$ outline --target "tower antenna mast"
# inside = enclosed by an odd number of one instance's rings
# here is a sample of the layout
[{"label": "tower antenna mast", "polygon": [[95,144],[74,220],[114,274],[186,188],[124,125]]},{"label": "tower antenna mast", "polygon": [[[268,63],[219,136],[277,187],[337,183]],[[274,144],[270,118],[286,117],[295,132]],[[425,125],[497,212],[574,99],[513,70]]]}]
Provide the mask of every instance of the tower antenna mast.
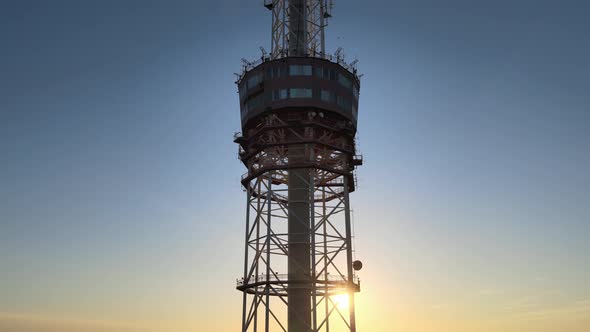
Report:
[{"label": "tower antenna mast", "polygon": [[323,57],[326,55],[325,44],[325,29],[331,16],[331,12],[333,7],[333,0],[265,0],[265,7],[272,12],[271,58],[275,59],[287,56],[314,56]]}]

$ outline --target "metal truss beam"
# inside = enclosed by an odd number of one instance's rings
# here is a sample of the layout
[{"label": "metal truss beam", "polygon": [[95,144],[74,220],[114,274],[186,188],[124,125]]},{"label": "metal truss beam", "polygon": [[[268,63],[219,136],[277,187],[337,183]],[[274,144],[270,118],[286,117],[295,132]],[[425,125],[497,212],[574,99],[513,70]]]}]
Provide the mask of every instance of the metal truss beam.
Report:
[{"label": "metal truss beam", "polygon": [[325,57],[325,28],[331,15],[332,1],[324,0],[266,0],[265,7],[272,11],[272,33],[270,58],[275,59],[288,56],[304,56]]},{"label": "metal truss beam", "polygon": [[[269,171],[253,179],[247,187],[247,218],[245,235],[246,245],[244,275],[237,283],[237,288],[243,292],[242,332],[253,332],[288,331],[288,310],[290,297],[289,289],[295,287],[309,295],[311,308],[308,319],[299,313],[293,313],[291,319],[299,319],[307,323],[309,331],[318,332],[329,332],[330,328],[338,325],[350,332],[355,332],[354,301],[354,293],[360,290],[360,282],[352,271],[352,252],[349,199],[347,190],[339,191],[328,185],[328,179],[341,179],[345,185],[347,180],[345,176],[316,169],[307,169],[308,206],[310,218],[308,242],[310,265],[306,267],[310,278],[293,278],[293,275],[277,272],[288,268],[289,251],[287,225],[290,212],[287,187],[288,179],[276,180],[281,177],[298,176],[289,172]],[[332,297],[341,294],[349,294],[349,312],[343,312]],[[326,197],[333,197],[330,202]]]}]

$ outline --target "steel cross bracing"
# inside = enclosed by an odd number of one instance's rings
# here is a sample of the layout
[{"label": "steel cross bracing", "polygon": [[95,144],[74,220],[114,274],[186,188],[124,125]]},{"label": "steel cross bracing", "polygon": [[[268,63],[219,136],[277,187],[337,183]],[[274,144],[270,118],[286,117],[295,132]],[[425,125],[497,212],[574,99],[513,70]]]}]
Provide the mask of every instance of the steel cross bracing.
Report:
[{"label": "steel cross bracing", "polygon": [[[345,175],[350,174],[351,170],[351,164],[354,165],[355,151],[352,128],[345,126],[332,119],[317,117],[302,120],[303,126],[294,127],[276,115],[270,114],[263,119],[252,129],[247,134],[249,143],[240,145],[239,152],[239,157],[247,168],[248,172],[244,174],[242,182],[244,186],[252,179],[266,171],[276,169],[302,167],[311,167]],[[305,144],[314,143],[313,153],[309,153],[309,159],[298,163],[288,158],[288,150],[305,149]],[[348,184],[353,188],[355,184],[352,182]]]},{"label": "steel cross bracing", "polygon": [[[303,179],[309,186],[311,218],[310,229],[311,239],[311,265],[310,278],[303,280],[289,280],[289,276],[283,272],[287,270],[288,242],[287,224],[288,216],[288,171],[278,170],[269,171],[251,180],[247,187],[247,225],[245,235],[245,265],[243,278],[237,281],[238,287],[243,293],[242,332],[273,331],[287,331],[288,286],[308,289],[312,299],[312,316],[309,331],[323,331],[330,332],[330,328],[340,330],[355,331],[353,293],[360,289],[360,281],[352,272],[350,261],[352,256],[348,177],[323,170],[310,169],[309,178]],[[343,308],[334,300],[334,296],[339,294],[349,294],[349,308]]]},{"label": "steel cross bracing", "polygon": [[[330,12],[333,5],[332,1],[324,0],[303,0],[304,5],[305,29],[305,38],[303,47],[306,51],[306,56],[320,57],[323,58],[326,56],[325,47],[325,30],[328,20],[331,16]],[[290,6],[290,0],[266,0],[265,7],[272,11],[272,34],[270,58],[273,59],[295,55],[289,49],[289,42],[291,38],[298,38],[291,32],[295,30],[290,28],[290,18],[301,15],[294,6]]]}]

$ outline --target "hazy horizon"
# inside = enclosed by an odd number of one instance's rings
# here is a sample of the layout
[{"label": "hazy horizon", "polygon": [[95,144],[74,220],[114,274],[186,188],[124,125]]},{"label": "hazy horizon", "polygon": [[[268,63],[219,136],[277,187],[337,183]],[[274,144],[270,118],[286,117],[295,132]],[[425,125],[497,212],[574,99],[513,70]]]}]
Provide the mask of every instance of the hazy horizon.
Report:
[{"label": "hazy horizon", "polygon": [[[239,331],[242,298],[234,282],[242,274],[245,197],[239,178],[245,171],[231,138],[241,127],[234,73],[240,70],[240,58],[259,58],[259,46],[270,48],[270,15],[259,1],[144,1],[5,0],[0,3],[0,332],[129,332]],[[365,164],[358,170],[359,186],[350,198],[354,212],[356,257],[364,262],[361,293],[357,295],[357,327],[359,332],[586,332],[590,323],[590,172],[590,4],[584,1],[433,1],[337,1],[327,33],[329,51],[342,47],[348,60],[358,58],[361,80],[358,142]]]}]

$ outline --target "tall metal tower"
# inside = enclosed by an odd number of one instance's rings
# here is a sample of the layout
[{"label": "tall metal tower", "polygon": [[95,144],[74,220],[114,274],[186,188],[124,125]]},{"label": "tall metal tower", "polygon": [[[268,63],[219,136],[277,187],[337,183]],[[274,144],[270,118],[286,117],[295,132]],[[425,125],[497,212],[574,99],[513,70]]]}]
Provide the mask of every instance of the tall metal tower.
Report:
[{"label": "tall metal tower", "polygon": [[325,53],[324,31],[331,14],[332,3],[325,0],[271,0],[263,5],[272,12],[272,48],[269,55],[263,50],[261,59],[252,63],[243,59],[244,69],[238,76],[242,133],[235,134],[235,142],[239,144],[239,157],[248,170],[242,177],[247,202],[243,277],[238,280],[237,289],[243,293],[242,332],[273,331],[303,332],[320,331],[356,331],[354,293],[360,292],[360,282],[355,273],[363,265],[358,261],[353,261],[352,228],[349,194],[355,190],[354,168],[362,164],[362,158],[356,155],[355,141],[360,80],[354,65],[345,64],[340,48],[334,56]]}]

